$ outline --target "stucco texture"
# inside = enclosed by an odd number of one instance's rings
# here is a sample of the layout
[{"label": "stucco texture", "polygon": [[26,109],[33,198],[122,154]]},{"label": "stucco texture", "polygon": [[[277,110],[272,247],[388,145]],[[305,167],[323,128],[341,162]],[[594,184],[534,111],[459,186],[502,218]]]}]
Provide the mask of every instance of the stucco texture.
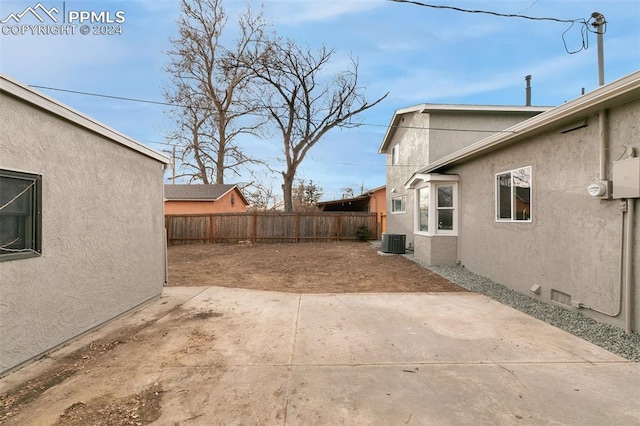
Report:
[{"label": "stucco texture", "polygon": [[[552,290],[567,294],[575,301],[598,310],[614,314],[620,307],[620,275],[622,232],[622,214],[619,200],[602,200],[593,198],[586,193],[588,185],[599,180],[599,128],[597,115],[588,117],[588,126],[568,133],[550,131],[504,149],[489,154],[445,171],[460,175],[459,192],[459,223],[458,258],[470,270],[521,292],[548,302],[552,299]],[[499,223],[495,221],[494,191],[495,173],[532,165],[532,222]],[[626,144],[639,149],[640,132],[636,120],[640,113],[640,102],[635,102],[609,111],[609,165],[624,154]],[[584,313],[601,321],[624,327],[624,309],[616,318],[584,309]],[[635,254],[633,277],[640,277],[638,217],[636,212],[634,240]],[[539,296],[529,290],[535,284],[542,286]],[[640,315],[635,315],[634,330],[640,329]],[[640,303],[640,292],[635,291],[635,306]]]},{"label": "stucco texture", "polygon": [[8,95],[2,94],[0,98],[0,168],[42,174],[42,256],[0,263],[0,374],[161,294],[165,278],[165,254],[163,220],[163,165],[157,161]]}]

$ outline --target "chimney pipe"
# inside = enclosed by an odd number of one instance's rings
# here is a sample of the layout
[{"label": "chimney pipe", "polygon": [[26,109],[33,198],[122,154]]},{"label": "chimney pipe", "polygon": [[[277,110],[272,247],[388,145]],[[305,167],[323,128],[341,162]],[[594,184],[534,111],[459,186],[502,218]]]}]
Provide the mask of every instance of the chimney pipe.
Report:
[{"label": "chimney pipe", "polygon": [[531,86],[530,84],[532,76],[531,75],[527,75],[525,78],[526,82],[526,106],[531,106]]}]

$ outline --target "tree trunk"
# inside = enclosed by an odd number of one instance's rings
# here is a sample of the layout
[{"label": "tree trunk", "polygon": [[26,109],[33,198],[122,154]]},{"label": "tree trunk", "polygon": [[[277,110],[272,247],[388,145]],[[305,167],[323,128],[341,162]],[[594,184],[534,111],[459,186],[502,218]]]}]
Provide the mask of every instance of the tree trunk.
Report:
[{"label": "tree trunk", "polygon": [[216,184],[224,184],[224,172],[225,166],[224,168],[225,153],[223,149],[218,149],[217,155],[216,174]]},{"label": "tree trunk", "polygon": [[293,205],[292,198],[293,190],[293,185],[295,173],[282,173],[283,177],[283,184],[282,186],[283,190],[284,212],[293,212]]}]

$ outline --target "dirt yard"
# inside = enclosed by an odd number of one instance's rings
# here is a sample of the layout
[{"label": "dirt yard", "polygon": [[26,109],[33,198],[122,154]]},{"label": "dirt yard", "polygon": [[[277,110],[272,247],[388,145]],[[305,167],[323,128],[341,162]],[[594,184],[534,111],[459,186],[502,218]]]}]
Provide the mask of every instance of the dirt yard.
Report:
[{"label": "dirt yard", "polygon": [[[0,424],[36,424],[29,420],[35,412],[41,415],[48,410],[55,414],[44,423],[63,426],[78,425],[144,425],[156,421],[161,413],[161,402],[166,389],[187,394],[180,382],[159,382],[138,377],[146,365],[160,366],[187,362],[188,358],[198,355],[214,342],[214,334],[203,332],[198,326],[201,321],[217,315],[215,311],[189,312],[178,306],[154,320],[141,320],[131,314],[132,325],[110,331],[107,325],[100,338],[93,338],[90,344],[76,348],[71,345],[42,360],[44,366],[36,365],[38,373],[23,380],[16,379],[24,372],[19,371],[0,381]],[[219,286],[296,293],[419,292],[456,292],[464,289],[398,255],[380,255],[372,245],[367,243],[302,243],[304,244],[204,245],[173,246],[168,249],[170,286]],[[147,385],[142,390],[132,384],[146,381]],[[232,325],[221,322],[219,334]],[[211,362],[213,352],[207,351],[207,362]],[[68,394],[66,402],[55,394]]]},{"label": "dirt yard", "polygon": [[381,255],[370,243],[340,242],[324,243],[250,244],[181,245],[169,247],[169,286],[219,286],[296,293],[431,292],[466,291],[459,286],[399,255]]}]

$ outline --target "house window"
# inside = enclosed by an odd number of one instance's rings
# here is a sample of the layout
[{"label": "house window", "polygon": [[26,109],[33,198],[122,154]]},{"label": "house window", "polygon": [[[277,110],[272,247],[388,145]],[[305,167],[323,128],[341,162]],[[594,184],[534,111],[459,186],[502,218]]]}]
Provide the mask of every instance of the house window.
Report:
[{"label": "house window", "polygon": [[396,197],[392,199],[392,213],[398,213],[405,212],[405,198],[406,197],[402,196],[400,197]]},{"label": "house window", "polygon": [[428,175],[418,177],[414,182],[423,182],[417,185],[416,191],[417,203],[415,214],[415,232],[428,235],[457,235],[457,181],[457,176],[439,175],[440,176]]},{"label": "house window", "polygon": [[453,201],[454,193],[454,189],[453,185],[436,185],[437,198],[437,202],[436,206],[437,210],[437,227],[438,231],[453,231],[454,209],[454,205]]},{"label": "house window", "polygon": [[398,164],[399,160],[399,145],[396,145],[392,147],[392,159],[391,164],[393,165]]},{"label": "house window", "polygon": [[38,256],[41,252],[41,176],[33,174],[4,170],[0,169],[0,261],[13,260],[28,257]]},{"label": "house window", "polygon": [[496,174],[496,220],[509,222],[512,221],[531,221],[531,195],[532,167],[529,166]]},{"label": "house window", "polygon": [[418,189],[418,198],[419,202],[418,209],[418,214],[419,218],[418,223],[418,231],[429,232],[429,201],[430,187],[428,186],[423,188]]}]

